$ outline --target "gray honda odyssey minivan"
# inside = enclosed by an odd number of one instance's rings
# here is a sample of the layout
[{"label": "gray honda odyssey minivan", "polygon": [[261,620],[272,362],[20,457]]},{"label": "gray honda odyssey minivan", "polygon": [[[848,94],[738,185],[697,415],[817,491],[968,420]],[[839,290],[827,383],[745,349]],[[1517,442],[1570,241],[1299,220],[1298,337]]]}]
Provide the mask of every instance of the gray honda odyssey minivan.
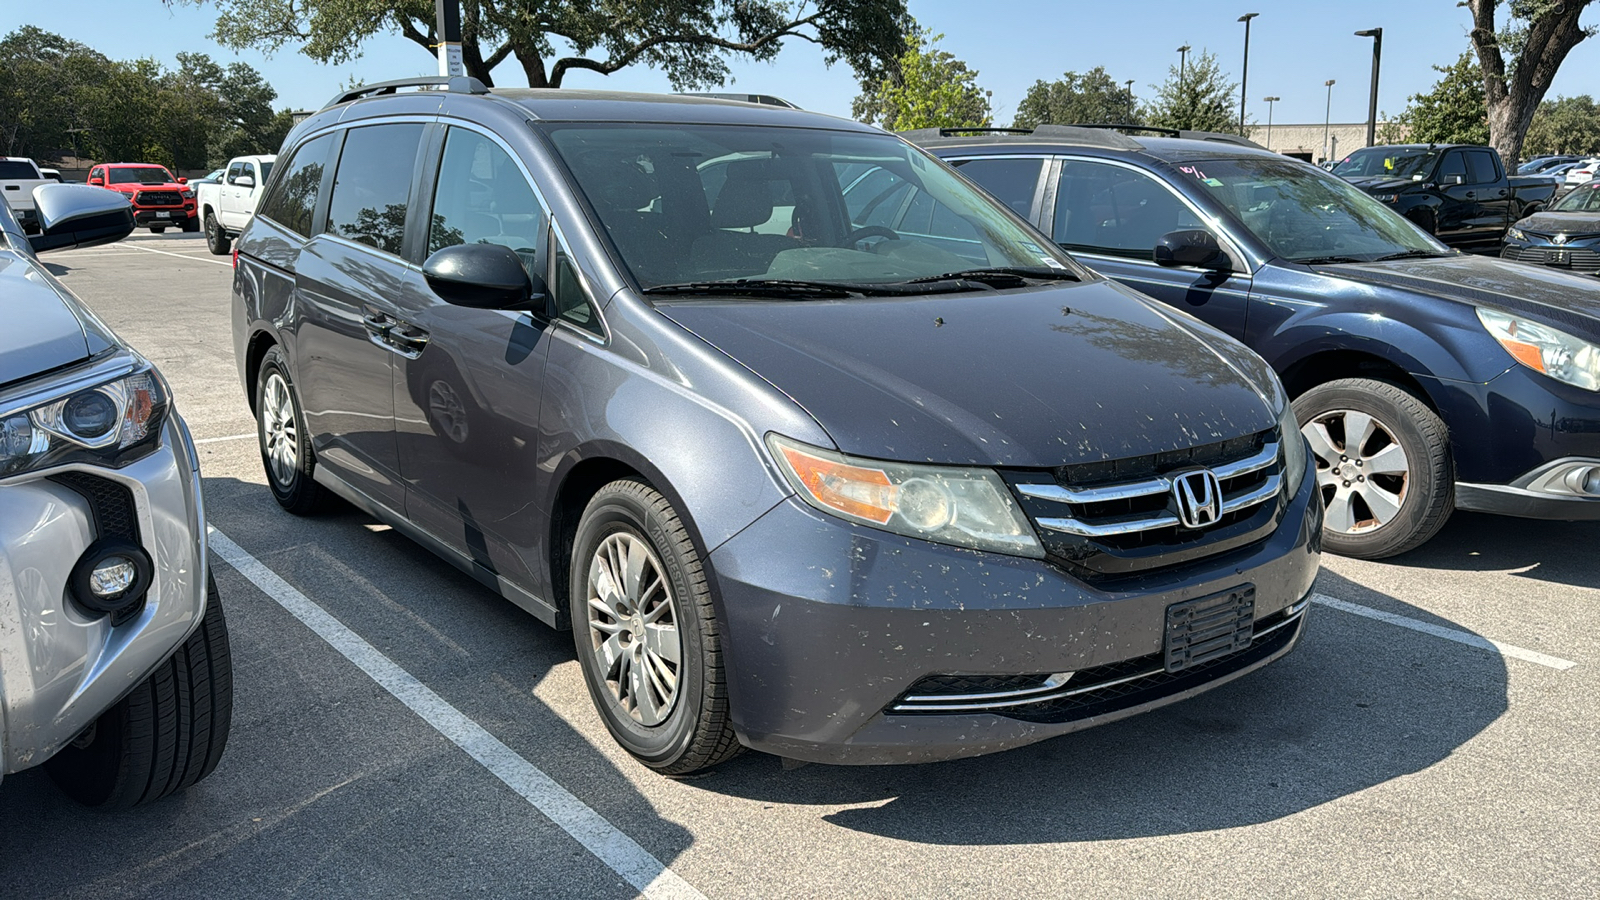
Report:
[{"label": "gray honda odyssey minivan", "polygon": [[743,746],[808,761],[875,764],[947,759],[1005,749],[1155,708],[1244,675],[1287,653],[1300,638],[1320,551],[1307,454],[1278,380],[1260,359],[1218,331],[1093,274],[932,156],[879,129],[810,112],[717,99],[554,90],[494,90],[463,78],[384,83],[345,92],[291,133],[256,217],[237,241],[233,304],[237,355],[273,496],[289,512],[310,514],[334,494],[403,532],[552,626],[571,629],[588,688],[613,737],[649,767],[680,774],[719,763]]}]

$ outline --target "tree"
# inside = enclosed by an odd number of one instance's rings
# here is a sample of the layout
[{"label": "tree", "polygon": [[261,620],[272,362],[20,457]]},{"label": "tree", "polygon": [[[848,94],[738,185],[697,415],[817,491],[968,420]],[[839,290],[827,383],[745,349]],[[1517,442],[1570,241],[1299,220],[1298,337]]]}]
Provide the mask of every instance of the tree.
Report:
[{"label": "tree", "polygon": [[1110,77],[1104,68],[1098,66],[1082,74],[1069,71],[1059,80],[1048,82],[1039,79],[1029,89],[1017,109],[1013,127],[1029,129],[1040,124],[1109,123],[1140,124],[1131,92]]},{"label": "tree", "polygon": [[1534,115],[1524,141],[1524,150],[1536,154],[1564,154],[1590,156],[1600,154],[1600,107],[1589,94],[1568,98],[1559,97],[1554,101],[1543,101]]},{"label": "tree", "polygon": [[1228,133],[1238,133],[1238,83],[1228,82],[1216,61],[1215,55],[1203,50],[1181,71],[1177,66],[1170,67],[1167,81],[1156,87],[1157,95],[1146,111],[1146,117],[1151,125],[1167,128]]},{"label": "tree", "polygon": [[852,114],[868,124],[877,123],[887,130],[899,131],[931,127],[987,127],[991,121],[990,93],[979,88],[976,82],[978,73],[948,52],[936,48],[943,34],[930,36],[923,30],[914,28],[904,39],[904,52],[893,60],[882,77],[864,81],[862,94],[853,101]]},{"label": "tree", "polygon": [[1429,92],[1410,96],[1406,110],[1397,118],[1408,130],[1408,140],[1420,143],[1444,143],[1489,144],[1490,128],[1486,113],[1484,85],[1470,53],[1463,53],[1456,63],[1448,67],[1433,66],[1442,76]]},{"label": "tree", "polygon": [[[1594,0],[1463,0],[1474,20],[1470,35],[1478,60],[1483,85],[1491,144],[1497,149],[1508,167],[1514,168],[1520,160],[1523,142],[1535,114],[1563,60],[1576,45],[1592,35],[1596,29],[1582,26],[1578,20]],[[1497,9],[1504,3],[1508,8],[1508,23],[1503,31],[1496,26]]]},{"label": "tree", "polygon": [[[463,64],[467,74],[493,86],[492,71],[513,56],[523,69],[529,87],[558,88],[575,68],[609,75],[635,63],[663,70],[675,90],[705,88],[727,82],[729,55],[762,61],[774,58],[788,37],[822,46],[828,65],[843,59],[862,77],[878,73],[885,60],[898,53],[907,17],[903,0],[498,0],[461,0]],[[362,43],[379,32],[400,34],[432,55],[436,44],[434,0],[176,0],[197,5],[214,2],[221,8],[213,37],[225,46],[273,52],[290,45],[321,63],[343,63],[359,55]],[[557,46],[570,47],[572,55],[558,56]]]}]

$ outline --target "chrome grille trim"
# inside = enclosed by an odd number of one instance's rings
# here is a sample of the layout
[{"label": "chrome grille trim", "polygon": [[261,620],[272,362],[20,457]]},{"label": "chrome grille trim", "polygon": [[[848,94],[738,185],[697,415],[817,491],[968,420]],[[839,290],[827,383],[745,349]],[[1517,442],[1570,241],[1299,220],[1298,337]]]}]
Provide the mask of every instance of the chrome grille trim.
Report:
[{"label": "chrome grille trim", "polygon": [[[1090,488],[1075,489],[1053,484],[1019,484],[1016,489],[1026,496],[1047,501],[1077,504],[1088,504],[1115,501],[1169,493],[1174,482],[1165,476],[1128,483]],[[1278,442],[1268,442],[1252,457],[1212,467],[1213,472],[1219,480],[1224,481],[1261,470],[1274,464],[1278,458],[1279,446]]]},{"label": "chrome grille trim", "polygon": [[1256,489],[1235,497],[1225,499],[1222,506],[1222,511],[1224,515],[1259,504],[1278,495],[1282,487],[1282,476],[1278,474],[1273,474],[1267,477],[1266,482]]},{"label": "chrome grille trim", "polygon": [[967,702],[978,700],[1001,700],[1018,697],[1028,697],[1053,690],[1062,686],[1072,677],[1072,671],[1050,675],[1038,686],[1010,691],[958,694],[910,695],[903,698],[903,702],[918,703],[939,703],[952,701]]},{"label": "chrome grille trim", "polygon": [[[1181,522],[1175,514],[1164,512],[1146,516],[1090,522],[1068,517],[1054,518],[1040,518],[1036,520],[1040,528],[1085,537],[1109,537],[1178,526]],[[1272,474],[1257,488],[1240,495],[1224,498],[1222,509],[1224,516],[1265,502],[1279,495],[1282,489],[1282,475]]]}]

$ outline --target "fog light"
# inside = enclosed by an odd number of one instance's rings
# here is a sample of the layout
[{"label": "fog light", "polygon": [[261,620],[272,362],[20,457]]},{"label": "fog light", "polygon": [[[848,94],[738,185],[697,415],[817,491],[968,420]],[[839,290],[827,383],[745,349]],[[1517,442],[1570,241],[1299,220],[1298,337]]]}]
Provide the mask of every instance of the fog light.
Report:
[{"label": "fog light", "polygon": [[153,580],[153,565],[145,551],[133,542],[118,538],[107,538],[92,543],[74,567],[69,580],[70,594],[79,605],[92,614],[112,614],[114,623],[138,606]]},{"label": "fog light", "polygon": [[1600,467],[1589,467],[1587,468],[1576,468],[1568,471],[1563,481],[1566,487],[1575,493],[1585,493],[1600,496]]}]

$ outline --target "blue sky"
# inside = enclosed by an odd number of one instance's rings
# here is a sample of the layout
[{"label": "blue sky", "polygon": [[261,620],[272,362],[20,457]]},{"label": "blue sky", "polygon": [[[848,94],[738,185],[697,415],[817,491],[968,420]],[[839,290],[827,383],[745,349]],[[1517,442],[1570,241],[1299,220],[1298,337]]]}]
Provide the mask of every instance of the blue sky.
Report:
[{"label": "blue sky", "polygon": [[[1177,60],[1180,44],[1212,51],[1237,80],[1244,32],[1236,17],[1249,11],[1262,14],[1252,24],[1249,93],[1251,119],[1266,120],[1265,95],[1282,97],[1273,118],[1279,123],[1323,121],[1326,79],[1334,78],[1332,119],[1349,122],[1366,120],[1372,41],[1352,36],[1356,29],[1385,28],[1380,110],[1398,113],[1408,95],[1427,89],[1437,77],[1429,65],[1450,63],[1467,45],[1468,13],[1452,0],[1226,0],[1140,0],[909,0],[912,12],[922,24],[946,35],[941,45],[979,71],[980,85],[993,92],[998,124],[1007,124],[1031,83],[1103,64],[1117,80],[1135,79],[1134,93],[1145,98]],[[319,108],[351,75],[368,82],[434,72],[437,67],[421,49],[396,35],[371,39],[362,58],[343,65],[324,66],[288,49],[271,58],[223,49],[206,37],[215,18],[215,8],[166,9],[159,0],[71,0],[49,4],[7,0],[0,4],[0,33],[28,23],[79,40],[118,60],[150,55],[171,67],[178,51],[203,51],[224,62],[240,59],[260,69],[280,93],[279,106]],[[734,63],[734,90],[779,94],[804,107],[846,116],[858,86],[847,66],[823,67],[820,53],[809,44],[792,40],[774,63]],[[1600,94],[1600,37],[1582,43],[1566,60],[1550,95]],[[567,85],[655,91],[670,89],[661,74],[638,66],[609,77],[579,71]],[[513,60],[495,71],[500,85],[525,83]],[[1600,23],[1598,11],[1589,16],[1590,25]]]}]

